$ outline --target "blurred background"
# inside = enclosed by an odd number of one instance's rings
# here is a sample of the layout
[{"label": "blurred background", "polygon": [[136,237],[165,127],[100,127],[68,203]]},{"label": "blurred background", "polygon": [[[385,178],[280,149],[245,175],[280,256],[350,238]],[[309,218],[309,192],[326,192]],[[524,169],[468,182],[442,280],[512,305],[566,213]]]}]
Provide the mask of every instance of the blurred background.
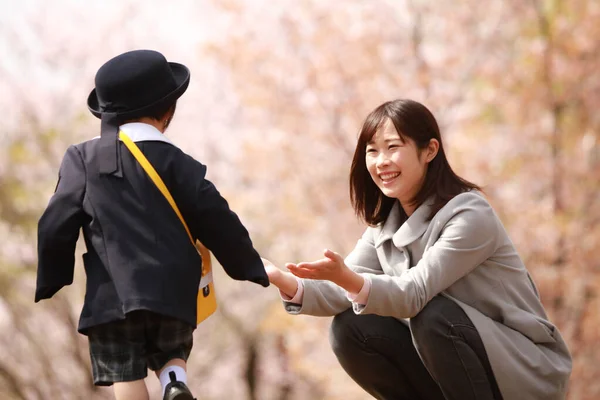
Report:
[{"label": "blurred background", "polygon": [[[49,301],[33,304],[36,267],[36,224],[56,185],[59,163],[68,145],[90,139],[99,133],[100,122],[87,111],[86,102],[98,67],[117,54],[137,48],[154,49],[192,69],[190,90],[181,98],[168,135],[181,148],[208,166],[208,178],[214,182],[246,225],[261,255],[281,266],[285,263],[320,258],[325,246],[347,255],[365,228],[353,215],[348,196],[348,174],[356,137],[365,116],[380,103],[397,98],[411,98],[426,104],[438,118],[451,164],[460,175],[483,186],[537,284],[547,312],[568,342],[574,361],[569,400],[600,399],[600,207],[600,0],[502,0],[447,2],[428,0],[319,1],[315,0],[204,0],[150,1],[0,0],[0,107],[2,111],[0,165],[0,399],[112,399],[112,390],[92,386],[86,338],[75,333],[86,283],[80,258],[85,246],[78,243],[75,282]],[[189,367],[189,384],[199,400],[236,400],[369,399],[341,370],[328,344],[329,318],[286,316],[275,288],[231,281],[217,265],[215,279],[220,310],[197,329]],[[153,397],[160,398],[160,387],[153,375],[147,379]]]}]

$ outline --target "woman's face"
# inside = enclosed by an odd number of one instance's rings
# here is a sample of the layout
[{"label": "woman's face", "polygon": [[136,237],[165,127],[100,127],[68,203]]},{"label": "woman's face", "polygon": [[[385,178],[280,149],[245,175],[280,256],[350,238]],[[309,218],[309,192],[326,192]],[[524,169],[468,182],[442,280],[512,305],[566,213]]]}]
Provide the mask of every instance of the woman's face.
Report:
[{"label": "woman's face", "polygon": [[428,163],[433,157],[429,158],[429,152],[427,148],[419,152],[414,141],[408,138],[404,141],[399,135],[389,118],[378,130],[366,147],[366,166],[373,180],[385,196],[398,199],[409,216],[414,211],[410,206],[411,201],[420,189],[425,179]]}]

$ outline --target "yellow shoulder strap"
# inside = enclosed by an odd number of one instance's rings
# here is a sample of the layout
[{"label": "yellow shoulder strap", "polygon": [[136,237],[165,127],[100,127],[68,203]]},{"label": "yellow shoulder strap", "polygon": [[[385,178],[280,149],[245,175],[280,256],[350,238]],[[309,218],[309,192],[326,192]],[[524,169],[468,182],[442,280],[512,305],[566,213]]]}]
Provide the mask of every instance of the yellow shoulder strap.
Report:
[{"label": "yellow shoulder strap", "polygon": [[137,160],[168,201],[179,218],[185,229],[191,242],[197,248],[202,260],[202,277],[199,285],[199,289],[196,302],[197,310],[196,321],[198,325],[215,312],[217,306],[211,270],[211,259],[209,250],[198,241],[194,242],[192,235],[175,202],[163,181],[150,163],[137,146],[124,132],[120,131],[119,134],[120,138]]},{"label": "yellow shoulder strap", "polygon": [[189,229],[168,189],[154,168],[140,150],[139,148],[124,132],[120,131],[119,136],[120,138],[137,160],[170,204],[182,223],[193,245],[195,245],[193,238]]}]

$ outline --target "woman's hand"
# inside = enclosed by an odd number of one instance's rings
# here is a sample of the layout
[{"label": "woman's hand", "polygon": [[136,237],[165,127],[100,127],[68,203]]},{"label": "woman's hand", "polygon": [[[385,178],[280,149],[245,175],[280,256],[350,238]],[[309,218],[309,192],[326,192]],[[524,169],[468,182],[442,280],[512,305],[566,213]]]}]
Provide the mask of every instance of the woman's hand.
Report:
[{"label": "woman's hand", "polygon": [[282,292],[289,297],[293,298],[297,291],[298,287],[298,283],[296,279],[293,275],[288,272],[283,271],[278,268],[271,262],[267,259],[261,258],[270,282],[278,288]]},{"label": "woman's hand", "polygon": [[339,254],[328,249],[324,249],[325,258],[312,262],[302,262],[298,264],[286,264],[286,266],[292,274],[300,278],[304,278],[316,280],[328,280],[347,290],[350,293],[359,293],[364,283],[364,278],[351,270],[345,265],[343,258]]}]

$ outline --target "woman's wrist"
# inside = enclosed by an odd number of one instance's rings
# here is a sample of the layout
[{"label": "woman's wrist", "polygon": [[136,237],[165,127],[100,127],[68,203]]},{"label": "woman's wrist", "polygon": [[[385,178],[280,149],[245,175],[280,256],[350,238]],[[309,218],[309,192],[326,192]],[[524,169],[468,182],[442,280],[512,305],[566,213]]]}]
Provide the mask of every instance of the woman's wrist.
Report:
[{"label": "woman's wrist", "polygon": [[348,268],[346,268],[343,272],[338,280],[334,282],[339,286],[346,290],[348,293],[358,294],[362,288],[364,284],[364,278],[359,274],[353,271]]}]

